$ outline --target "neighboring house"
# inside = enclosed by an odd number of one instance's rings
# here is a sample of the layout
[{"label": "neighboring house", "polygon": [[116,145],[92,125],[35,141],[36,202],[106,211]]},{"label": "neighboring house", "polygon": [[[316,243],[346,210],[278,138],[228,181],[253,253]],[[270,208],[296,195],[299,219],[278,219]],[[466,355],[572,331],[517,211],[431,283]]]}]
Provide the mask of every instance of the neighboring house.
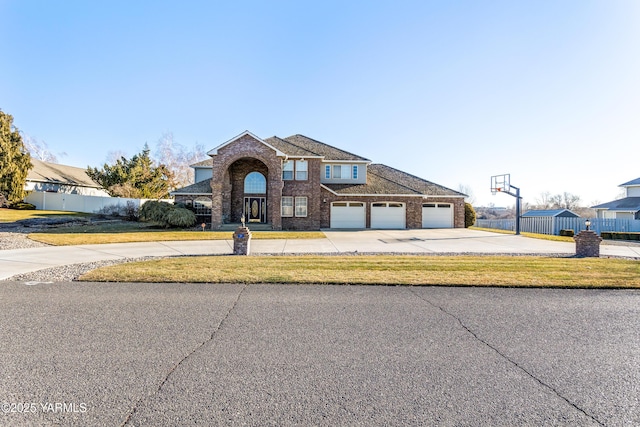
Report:
[{"label": "neighboring house", "polygon": [[622,184],[619,186],[625,188],[627,197],[620,199],[591,207],[597,211],[597,218],[626,219],[631,219],[640,220],[640,178]]},{"label": "neighboring house", "polygon": [[381,164],[372,164],[370,160],[301,135],[295,135],[282,139],[275,136],[264,140],[247,131],[207,152],[211,158],[193,165],[197,183],[171,192],[177,203],[181,202],[193,206],[201,217],[210,218],[212,229],[219,229],[225,224],[239,223],[243,215],[246,222],[269,224],[273,230],[316,230],[322,228],[391,228],[400,229],[464,227],[464,194]]},{"label": "neighboring house", "polygon": [[577,218],[581,216],[567,209],[556,209],[554,210],[532,210],[528,211],[521,216],[524,218],[530,217],[534,217],[541,218],[539,217],[550,218],[564,217]]},{"label": "neighboring house", "polygon": [[32,158],[31,161],[33,167],[28,173],[25,186],[25,190],[39,192],[47,192],[109,197],[109,195],[99,184],[94,181],[87,175],[86,170],[78,167],[56,164],[42,161]]}]

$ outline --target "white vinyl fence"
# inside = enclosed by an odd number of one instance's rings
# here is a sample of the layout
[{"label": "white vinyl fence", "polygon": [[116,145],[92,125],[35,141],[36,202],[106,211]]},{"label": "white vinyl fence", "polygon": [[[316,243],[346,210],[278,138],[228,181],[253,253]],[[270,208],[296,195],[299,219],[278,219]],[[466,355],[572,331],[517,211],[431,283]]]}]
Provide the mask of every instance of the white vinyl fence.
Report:
[{"label": "white vinyl fence", "polygon": [[[150,199],[143,199],[91,196],[75,194],[40,192],[32,191],[27,195],[25,201],[34,205],[39,210],[50,210],[74,212],[95,213],[99,212],[107,207],[119,206],[124,209],[129,201],[136,208],[138,208]],[[163,200],[172,203],[172,200]]]},{"label": "white vinyl fence", "polygon": [[[559,235],[561,230],[573,230],[575,234],[586,229],[585,222],[587,218],[543,217],[532,218],[521,218],[520,227],[521,232],[528,232],[542,234]],[[623,232],[640,232],[640,220],[616,219],[590,219],[591,223],[590,229],[599,234],[604,231]],[[489,228],[515,231],[515,219],[480,220],[476,221],[475,226],[485,228]]]}]

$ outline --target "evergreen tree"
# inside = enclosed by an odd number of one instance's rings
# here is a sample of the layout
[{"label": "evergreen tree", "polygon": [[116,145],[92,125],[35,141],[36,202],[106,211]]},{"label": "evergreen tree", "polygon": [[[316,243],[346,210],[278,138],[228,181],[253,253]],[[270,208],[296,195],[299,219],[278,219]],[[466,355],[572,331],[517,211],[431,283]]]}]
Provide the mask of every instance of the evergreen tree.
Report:
[{"label": "evergreen tree", "polygon": [[150,156],[149,146],[145,144],[142,152],[133,156],[130,160],[122,157],[111,165],[105,164],[101,169],[88,167],[87,174],[109,192],[110,196],[119,197],[154,199],[167,198],[169,190],[173,187],[173,175],[164,164],[155,166]]},{"label": "evergreen tree", "polygon": [[32,167],[30,156],[25,147],[21,136],[17,128],[13,127],[13,117],[0,110],[0,192],[6,199],[11,204],[19,202],[23,200],[26,194],[24,189],[28,172]]}]

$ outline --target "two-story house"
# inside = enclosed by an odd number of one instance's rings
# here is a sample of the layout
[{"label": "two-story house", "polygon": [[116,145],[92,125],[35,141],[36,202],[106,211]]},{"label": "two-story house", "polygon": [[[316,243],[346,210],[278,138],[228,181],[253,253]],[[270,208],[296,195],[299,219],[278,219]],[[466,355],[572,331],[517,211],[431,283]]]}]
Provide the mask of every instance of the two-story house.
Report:
[{"label": "two-story house", "polygon": [[626,196],[624,198],[601,204],[591,207],[596,210],[597,216],[598,218],[631,219],[640,220],[640,178],[622,184],[619,186],[625,188]]},{"label": "two-story house", "polygon": [[381,164],[374,164],[368,159],[301,135],[296,135],[285,138],[271,137],[264,140],[247,131],[207,152],[211,158],[191,166],[195,169],[195,184],[171,192],[176,202],[193,206],[198,214],[210,217],[212,229],[219,229],[225,224],[239,223],[243,215],[246,222],[269,224],[273,230],[317,230],[323,228],[339,228],[343,229],[386,228],[400,229],[464,227],[464,194]]}]

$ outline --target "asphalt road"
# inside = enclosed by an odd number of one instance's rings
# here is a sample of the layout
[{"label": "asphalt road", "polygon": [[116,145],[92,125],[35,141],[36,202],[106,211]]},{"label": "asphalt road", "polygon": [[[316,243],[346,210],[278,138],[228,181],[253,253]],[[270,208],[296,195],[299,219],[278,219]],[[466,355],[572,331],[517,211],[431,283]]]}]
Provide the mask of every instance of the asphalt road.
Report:
[{"label": "asphalt road", "polygon": [[624,291],[407,287],[172,284],[109,284],[75,283],[33,284],[5,282],[0,287],[0,425],[156,426],[197,425],[579,425],[640,425],[640,292]]}]

